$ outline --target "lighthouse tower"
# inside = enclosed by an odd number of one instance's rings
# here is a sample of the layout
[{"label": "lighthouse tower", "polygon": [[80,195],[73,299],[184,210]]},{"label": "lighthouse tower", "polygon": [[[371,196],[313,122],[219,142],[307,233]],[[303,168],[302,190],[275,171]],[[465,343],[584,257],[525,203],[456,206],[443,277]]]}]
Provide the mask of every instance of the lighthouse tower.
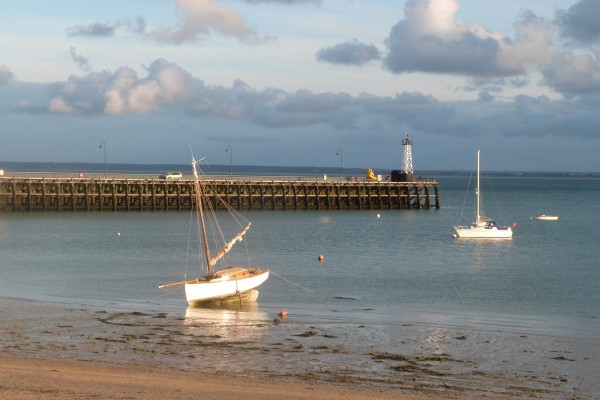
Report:
[{"label": "lighthouse tower", "polygon": [[391,180],[394,182],[414,182],[413,168],[412,157],[412,141],[409,137],[407,133],[405,138],[402,143],[404,147],[402,170],[395,170],[391,171]]},{"label": "lighthouse tower", "polygon": [[413,175],[412,152],[412,140],[409,139],[408,133],[407,132],[406,137],[402,143],[404,147],[403,163],[402,172],[408,175]]}]

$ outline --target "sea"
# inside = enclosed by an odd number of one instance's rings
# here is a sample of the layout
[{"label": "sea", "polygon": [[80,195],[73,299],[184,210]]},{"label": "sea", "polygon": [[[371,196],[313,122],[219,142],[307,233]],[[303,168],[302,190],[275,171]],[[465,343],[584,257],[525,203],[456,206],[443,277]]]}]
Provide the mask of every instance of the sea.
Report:
[{"label": "sea", "polygon": [[[575,176],[493,176],[482,180],[492,185],[481,189],[486,213],[497,221],[515,227],[513,240],[474,240],[452,239],[453,225],[470,223],[474,217],[473,177],[468,174],[441,174],[427,178],[439,181],[440,209],[382,210],[253,211],[243,214],[253,223],[242,245],[243,255],[231,254],[232,263],[248,258],[252,266],[271,269],[270,279],[259,288],[258,310],[269,320],[283,310],[296,320],[319,323],[355,323],[366,327],[414,324],[600,340],[600,178]],[[195,216],[189,211],[131,212],[0,212],[0,297],[66,305],[133,311],[156,311],[175,316],[187,314],[187,306],[182,288],[159,289],[159,285],[197,276],[199,267],[197,244],[190,237]],[[531,218],[539,214],[558,215],[559,221],[539,221]]]}]

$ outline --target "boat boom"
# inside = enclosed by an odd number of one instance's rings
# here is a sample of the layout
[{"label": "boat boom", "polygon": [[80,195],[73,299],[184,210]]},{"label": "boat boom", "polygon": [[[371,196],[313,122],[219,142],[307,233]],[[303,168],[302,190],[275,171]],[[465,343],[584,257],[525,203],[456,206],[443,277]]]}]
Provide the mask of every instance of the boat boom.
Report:
[{"label": "boat boom", "polygon": [[222,258],[227,252],[229,252],[235,243],[242,240],[243,235],[247,232],[250,227],[251,223],[249,223],[244,229],[229,242],[209,261],[209,268],[212,269],[218,260]]},{"label": "boat boom", "polygon": [[193,279],[191,280],[187,280],[171,283],[160,285],[159,284],[158,288],[165,288],[183,285],[189,283],[198,282],[198,279]]}]

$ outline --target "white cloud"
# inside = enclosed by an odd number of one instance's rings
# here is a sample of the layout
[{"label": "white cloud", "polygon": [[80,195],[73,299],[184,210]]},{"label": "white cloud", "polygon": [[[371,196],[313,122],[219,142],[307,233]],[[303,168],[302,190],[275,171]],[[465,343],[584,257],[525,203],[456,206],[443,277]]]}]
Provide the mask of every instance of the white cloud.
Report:
[{"label": "white cloud", "polygon": [[322,0],[243,0],[246,2],[252,4],[266,3],[283,4],[313,4],[318,5],[322,4]]},{"label": "white cloud", "polygon": [[[175,107],[182,109],[191,118],[236,121],[256,128],[289,130],[299,126],[308,129],[334,129],[358,140],[377,126],[383,136],[397,133],[398,126],[408,127],[411,131],[459,137],[479,134],[482,130],[491,135],[508,136],[535,136],[562,135],[567,127],[571,136],[598,138],[596,126],[600,125],[600,115],[596,112],[598,101],[597,96],[584,100],[576,98],[564,101],[555,101],[543,96],[518,96],[513,100],[495,101],[489,93],[481,92],[477,100],[469,102],[442,102],[429,95],[418,92],[401,92],[391,98],[366,94],[355,96],[345,93],[316,93],[303,89],[292,93],[277,89],[257,90],[240,81],[235,81],[230,87],[210,86],[175,64],[159,58],[147,68],[147,76],[141,77],[129,67],[121,67],[113,73],[106,71],[93,73],[80,77],[71,76],[68,81],[50,85],[51,98],[46,108],[49,112],[66,115],[117,115],[159,113]],[[589,69],[593,63],[579,59],[577,63],[565,64],[565,68]],[[23,111],[38,113],[42,107],[26,102]],[[560,76],[554,75],[557,86],[561,81]],[[569,71],[560,71],[569,76]]]},{"label": "white cloud", "polygon": [[563,53],[555,56],[552,63],[548,64],[542,68],[545,83],[560,92],[567,95],[573,95],[591,93],[600,93],[600,61],[597,56],[587,55],[589,54],[577,55],[567,53]]},{"label": "white cloud", "polygon": [[[53,113],[62,114],[73,114],[76,112],[75,108],[70,105],[61,98],[52,98],[48,106],[48,110]],[[24,103],[25,106],[29,104]]]},{"label": "white cloud", "polygon": [[[579,94],[600,93],[600,64],[597,52],[578,54],[553,48],[553,25],[525,9],[515,25],[517,38],[511,39],[498,32],[491,32],[480,26],[455,19],[459,6],[458,0],[408,0],[404,9],[405,17],[393,27],[386,41],[388,51],[383,59],[384,67],[396,74],[415,72],[461,75],[479,80],[495,80],[504,79],[507,85],[515,79],[526,80],[534,72],[542,73],[543,79],[540,83],[564,95],[571,96]],[[600,38],[600,26],[596,18],[589,18],[598,8],[597,0],[582,0],[567,11],[560,11],[557,19],[563,34],[587,43]]]},{"label": "white cloud", "polygon": [[87,25],[78,24],[72,27],[67,30],[67,35],[71,37],[79,36],[98,37],[110,37],[114,36],[116,30],[119,26],[119,24],[99,23],[91,23]]},{"label": "white cloud", "polygon": [[0,85],[4,85],[14,81],[14,75],[11,71],[9,67],[5,65],[0,65]]},{"label": "white cloud", "polygon": [[72,46],[71,45],[69,53],[71,57],[71,59],[75,62],[79,69],[83,70],[84,71],[88,71],[92,69],[92,67],[89,62],[89,59],[77,53],[76,49]]},{"label": "white cloud", "polygon": [[464,29],[454,19],[454,15],[459,9],[459,3],[455,0],[440,0],[416,1],[407,1],[405,8],[405,15],[414,32],[419,36],[431,34],[439,36],[446,36],[447,39],[458,39]]},{"label": "white cloud", "polygon": [[157,40],[172,43],[180,43],[198,40],[203,37],[209,36],[212,32],[216,32],[226,36],[234,37],[246,41],[257,42],[263,40],[251,29],[248,26],[241,14],[237,10],[218,5],[214,0],[174,0],[180,12],[179,25],[177,28],[169,27],[160,27],[150,32],[149,35]]},{"label": "white cloud", "polygon": [[456,20],[455,15],[459,8],[458,0],[408,0],[405,7],[405,19],[399,22],[393,27],[387,40],[388,53],[384,60],[384,64],[391,72],[398,73],[419,71],[423,72],[456,74],[470,76],[509,76],[523,73],[525,66],[522,62],[518,62],[510,57],[510,48],[514,45],[501,33],[490,32],[478,25]]},{"label": "white cloud", "polygon": [[331,47],[322,49],[318,51],[316,56],[317,60],[329,62],[335,64],[358,65],[362,65],[371,61],[380,59],[381,55],[380,51],[372,44],[367,44],[359,42],[357,39],[351,41],[337,44]]},{"label": "white cloud", "polygon": [[568,39],[573,41],[578,44],[585,45],[600,45],[600,3],[596,0],[582,0],[571,6],[568,10],[558,10],[556,17],[556,22],[560,29],[563,36]]},{"label": "white cloud", "polygon": [[524,72],[527,68],[545,64],[552,61],[554,53],[551,49],[550,29],[544,21],[528,11],[523,11],[519,21],[515,24],[518,36],[516,41],[508,41],[505,45],[501,47],[498,57],[498,62],[506,68]]},{"label": "white cloud", "polygon": [[158,111],[161,107],[185,105],[197,91],[197,87],[202,83],[174,64],[170,63],[165,60],[160,59],[153,62],[147,69],[149,75],[145,78],[138,78],[137,74],[133,69],[126,67],[121,67],[113,73],[106,71],[91,73],[83,77],[71,76],[67,82],[50,85],[52,97],[50,103],[49,110],[54,113],[71,114],[106,114],[113,115],[133,113],[142,114]]},{"label": "white cloud", "polygon": [[115,36],[118,30],[128,31],[145,38],[150,38],[160,42],[175,44],[180,44],[188,42],[195,42],[208,37],[215,33],[228,37],[232,37],[244,42],[253,44],[273,40],[272,36],[266,35],[261,37],[254,30],[250,28],[241,14],[237,9],[221,6],[214,0],[170,0],[176,6],[177,26],[160,26],[148,31],[145,18],[139,17],[103,23],[95,22],[87,24],[78,24],[69,28],[66,33],[70,37],[82,36],[87,37],[102,37],[109,38]]}]

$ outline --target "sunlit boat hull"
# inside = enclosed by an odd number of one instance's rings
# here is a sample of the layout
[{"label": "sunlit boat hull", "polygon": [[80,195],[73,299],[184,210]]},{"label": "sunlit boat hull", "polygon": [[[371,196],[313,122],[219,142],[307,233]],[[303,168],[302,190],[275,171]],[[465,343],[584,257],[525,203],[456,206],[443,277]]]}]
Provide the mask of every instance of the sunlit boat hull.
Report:
[{"label": "sunlit boat hull", "polygon": [[235,300],[256,301],[258,292],[252,290],[259,286],[267,280],[269,275],[269,270],[253,268],[240,268],[231,267],[219,272],[217,276],[211,279],[200,279],[196,281],[187,282],[185,285],[186,298],[189,306],[198,306],[218,302],[224,302]]},{"label": "sunlit boat hull", "polygon": [[533,218],[537,220],[555,221],[559,219],[559,217],[557,216],[544,215],[540,215]]},{"label": "sunlit boat hull", "polygon": [[453,237],[458,238],[478,238],[501,239],[511,239],[513,235],[512,229],[509,227],[487,227],[477,226],[465,227],[459,226],[455,227]]}]

